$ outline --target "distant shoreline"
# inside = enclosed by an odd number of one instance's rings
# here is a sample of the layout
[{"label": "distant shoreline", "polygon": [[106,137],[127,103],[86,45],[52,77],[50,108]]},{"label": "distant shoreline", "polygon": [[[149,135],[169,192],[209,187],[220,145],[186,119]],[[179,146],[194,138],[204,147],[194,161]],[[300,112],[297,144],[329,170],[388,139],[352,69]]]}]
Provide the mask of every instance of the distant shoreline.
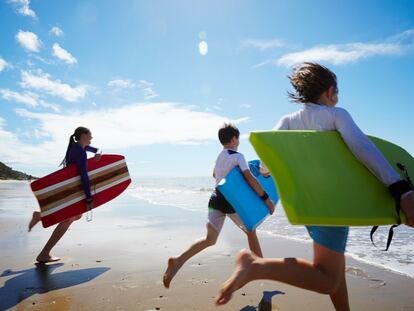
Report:
[{"label": "distant shoreline", "polygon": [[0,183],[10,183],[27,182],[31,182],[37,179],[0,179]]},{"label": "distant shoreline", "polygon": [[13,169],[5,164],[1,162],[0,163],[0,180],[10,180],[8,179],[15,180],[33,180],[37,179],[37,177]]}]

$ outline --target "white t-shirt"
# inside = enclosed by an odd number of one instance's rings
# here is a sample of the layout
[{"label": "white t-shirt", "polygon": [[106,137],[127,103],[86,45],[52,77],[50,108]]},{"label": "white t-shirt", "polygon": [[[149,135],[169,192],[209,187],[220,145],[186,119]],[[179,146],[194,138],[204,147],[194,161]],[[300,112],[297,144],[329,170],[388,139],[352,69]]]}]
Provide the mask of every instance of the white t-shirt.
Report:
[{"label": "white t-shirt", "polygon": [[354,122],[349,113],[343,108],[307,103],[303,109],[281,118],[273,130],[313,130],[322,131],[337,130],[353,154],[381,181],[387,186],[401,179],[400,175],[396,172],[377,148],[359,128]]},{"label": "white t-shirt", "polygon": [[223,149],[218,156],[216,160],[214,170],[214,174],[216,181],[216,186],[234,167],[238,166],[242,172],[249,169],[247,162],[242,154],[236,151],[229,149]]}]

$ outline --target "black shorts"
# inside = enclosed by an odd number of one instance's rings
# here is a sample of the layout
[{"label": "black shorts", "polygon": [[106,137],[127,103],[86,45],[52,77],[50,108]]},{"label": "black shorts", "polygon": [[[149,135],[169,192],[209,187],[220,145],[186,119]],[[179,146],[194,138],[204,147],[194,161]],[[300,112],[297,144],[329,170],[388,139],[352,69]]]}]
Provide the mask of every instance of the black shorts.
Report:
[{"label": "black shorts", "polygon": [[210,208],[218,210],[226,214],[230,214],[235,213],[235,211],[228,201],[225,198],[221,192],[216,188],[212,193],[210,197],[208,205],[209,207]]}]

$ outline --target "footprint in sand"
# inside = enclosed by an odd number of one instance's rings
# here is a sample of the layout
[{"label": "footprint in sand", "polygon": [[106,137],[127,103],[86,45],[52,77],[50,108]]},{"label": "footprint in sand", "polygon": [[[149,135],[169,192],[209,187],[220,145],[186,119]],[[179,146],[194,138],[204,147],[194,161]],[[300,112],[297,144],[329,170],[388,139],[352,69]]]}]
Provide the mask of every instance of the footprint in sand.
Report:
[{"label": "footprint in sand", "polygon": [[374,282],[374,284],[369,285],[369,288],[378,288],[386,285],[386,282],[383,280],[373,278],[369,276],[369,274],[361,269],[354,267],[348,266],[350,267],[346,267],[346,273],[352,276],[361,278],[367,280],[371,282]]}]

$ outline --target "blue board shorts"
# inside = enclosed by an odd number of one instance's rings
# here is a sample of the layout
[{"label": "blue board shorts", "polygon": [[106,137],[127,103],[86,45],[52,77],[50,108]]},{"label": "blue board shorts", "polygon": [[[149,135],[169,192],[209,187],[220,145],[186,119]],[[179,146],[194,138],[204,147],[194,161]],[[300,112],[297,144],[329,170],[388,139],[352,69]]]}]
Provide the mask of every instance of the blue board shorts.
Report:
[{"label": "blue board shorts", "polygon": [[325,247],[340,253],[344,253],[345,252],[348,235],[349,231],[349,227],[342,227],[320,226],[305,226],[309,234],[313,241]]}]

